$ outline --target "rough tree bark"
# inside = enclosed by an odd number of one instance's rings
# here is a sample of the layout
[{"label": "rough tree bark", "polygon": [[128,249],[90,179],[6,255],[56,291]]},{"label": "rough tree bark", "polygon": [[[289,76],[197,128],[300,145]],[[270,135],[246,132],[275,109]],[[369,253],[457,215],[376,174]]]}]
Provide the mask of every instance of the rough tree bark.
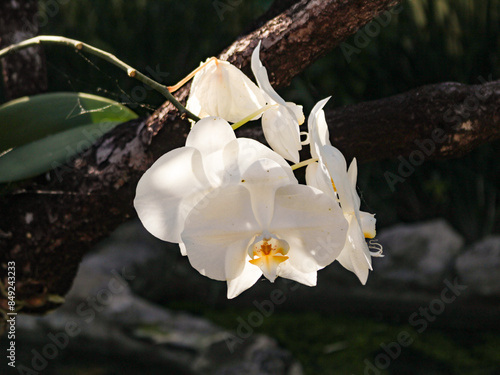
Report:
[{"label": "rough tree bark", "polygon": [[[25,50],[20,53],[1,59],[0,63],[2,67],[4,91],[7,100],[13,99],[23,96],[36,94],[47,90],[47,79],[45,61],[45,56],[41,47],[34,47]],[[20,42],[26,39],[36,36],[38,32],[38,25],[36,15],[38,11],[38,2],[34,0],[11,0],[11,1],[0,1],[0,49],[9,45]]]},{"label": "rough tree bark", "polygon": [[[99,141],[95,147],[81,155],[66,167],[58,169],[0,196],[0,280],[4,281],[6,260],[15,260],[17,268],[17,299],[25,301],[24,311],[41,313],[55,307],[56,303],[49,301],[49,295],[64,295],[71,285],[81,257],[95,242],[109,234],[117,225],[135,215],[132,205],[136,184],[141,175],[159,156],[173,148],[183,146],[189,127],[187,122],[178,118],[174,110],[167,103],[147,120],[136,120],[118,127]],[[337,0],[309,1],[303,0],[250,34],[239,39],[220,56],[242,67],[247,66],[252,48],[259,39],[263,40],[262,59],[271,74],[273,84],[282,85],[324,53],[339,43],[381,12],[398,2],[390,0]],[[331,140],[341,148],[366,160],[373,154],[362,152],[370,133],[359,138],[348,136],[359,126],[370,126],[374,118],[363,117],[363,113],[352,114],[361,109],[379,117],[377,105],[386,105],[390,113],[409,129],[425,123],[425,114],[436,116],[432,109],[441,112],[450,108],[457,114],[461,110],[454,107],[455,101],[480,88],[461,86],[452,91],[453,84],[441,88],[437,86],[372,103],[359,104],[359,109],[349,107],[331,110],[328,115],[333,124]],[[499,83],[491,83],[491,94],[483,104],[491,122],[498,130],[498,119],[495,111],[500,100],[498,89]],[[387,134],[392,126],[389,114],[384,123],[383,117],[378,124],[386,129],[370,128],[374,137],[369,141],[373,143],[372,153],[377,153],[376,144],[381,144],[381,149],[393,146],[395,142],[379,139],[378,135]],[[263,136],[258,128],[249,128],[242,133],[257,138]],[[408,109],[413,104],[425,106],[425,111],[414,110],[414,118]],[[479,116],[471,125],[478,133],[483,121]],[[416,135],[423,137],[434,127],[426,124],[424,130]],[[177,93],[180,99],[185,98],[188,87]],[[442,98],[433,108],[433,98]],[[413,132],[407,143],[416,138]],[[426,100],[420,97],[424,94],[430,97]],[[457,96],[453,96],[456,91],[462,92]],[[436,120],[430,124],[442,124]],[[400,125],[401,134],[405,126]]]},{"label": "rough tree bark", "polygon": [[460,157],[482,144],[500,138],[500,80],[476,85],[468,85],[450,82],[424,86],[398,95],[378,100],[327,110],[326,115],[332,140],[349,159],[355,156],[359,161],[367,161],[394,158],[400,155],[409,156],[414,150],[422,150],[422,144],[426,144],[424,151],[428,159]]},{"label": "rough tree bark", "polygon": [[309,66],[326,52],[330,50],[367,23],[387,8],[400,2],[395,0],[375,1],[360,0],[356,1],[345,0],[341,1],[310,0],[297,2],[288,10],[280,14],[260,28],[242,37],[221,53],[220,58],[228,61],[237,66],[251,76],[249,66],[251,53],[259,40],[262,40],[261,58],[265,63],[273,85],[279,87],[289,85],[292,78]]}]

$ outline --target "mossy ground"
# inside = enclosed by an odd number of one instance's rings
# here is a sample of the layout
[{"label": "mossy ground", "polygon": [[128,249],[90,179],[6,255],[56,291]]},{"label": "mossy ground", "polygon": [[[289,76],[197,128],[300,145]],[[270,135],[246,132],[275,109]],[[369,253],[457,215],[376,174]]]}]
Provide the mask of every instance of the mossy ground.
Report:
[{"label": "mossy ground", "polygon": [[[255,333],[265,334],[277,340],[281,347],[288,349],[302,365],[306,375],[406,374],[436,374],[487,375],[500,374],[500,332],[466,330],[447,328],[434,328],[431,323],[427,329],[420,333],[408,324],[391,322],[365,316],[347,315],[334,315],[328,316],[314,312],[283,312],[277,311],[262,320],[262,324],[254,327]],[[200,306],[181,303],[168,306],[198,313],[225,328],[236,331],[241,322],[250,322],[249,315],[256,310],[233,309],[229,310],[200,309]],[[395,344],[403,331],[407,332],[413,342],[407,346],[401,346],[400,354],[392,358],[385,353],[381,345],[391,346],[396,353]],[[384,361],[389,358],[389,362]]]}]

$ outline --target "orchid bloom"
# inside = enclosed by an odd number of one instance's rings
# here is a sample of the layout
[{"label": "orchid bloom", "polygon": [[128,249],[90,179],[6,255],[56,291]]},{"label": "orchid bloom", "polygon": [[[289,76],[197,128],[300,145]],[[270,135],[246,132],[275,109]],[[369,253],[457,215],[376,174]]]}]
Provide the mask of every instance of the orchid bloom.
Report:
[{"label": "orchid bloom", "polygon": [[233,65],[228,62],[214,58],[206,61],[205,65],[195,74],[191,87],[189,96],[186,107],[190,111],[201,118],[209,116],[221,117],[227,121],[233,123],[239,121],[264,107],[266,101],[260,89],[243,73]]},{"label": "orchid bloom", "polygon": [[258,84],[264,95],[267,104],[277,104],[264,112],[262,116],[262,126],[265,137],[271,148],[286,159],[295,163],[299,162],[299,151],[302,147],[300,139],[299,125],[303,123],[305,119],[301,106],[291,102],[285,102],[277,93],[270,84],[266,68],[262,64],[259,58],[260,47],[261,41],[252,53],[251,64],[251,68]]},{"label": "orchid bloom", "polygon": [[181,251],[201,274],[217,280],[226,280],[228,284],[228,298],[233,298],[251,286],[263,275],[273,282],[279,275],[311,286],[316,284],[316,271],[335,261],[345,242],[347,224],[336,201],[319,190],[309,186],[299,185],[285,159],[267,147],[252,139],[236,138],[230,125],[224,119],[209,117],[201,120],[194,125],[186,140],[186,146],[171,151],[158,159],[139,181],[134,205],[145,228],[158,238],[180,244]]},{"label": "orchid bloom", "polygon": [[226,280],[228,284],[227,298],[233,298],[253,285],[263,275],[272,282],[279,276],[297,281],[309,286],[316,285],[316,272],[335,260],[344,246],[347,224],[337,202],[319,190],[312,187],[298,184],[295,179],[290,178],[290,167],[281,165],[270,159],[259,159],[251,164],[241,175],[240,184],[224,186],[209,193],[203,203],[195,206],[188,216],[181,236],[191,265],[202,274],[215,280]]},{"label": "orchid bloom", "polygon": [[[185,146],[173,150],[160,157],[144,174],[138,183],[134,205],[141,221],[146,229],[155,236],[163,240],[176,243],[182,243],[181,235],[187,215],[208,194],[221,186],[240,183],[242,175],[251,163],[261,158],[267,158],[286,168],[287,175],[290,180],[296,180],[286,161],[280,156],[262,144],[252,139],[242,138],[237,139],[230,125],[223,119],[212,117],[207,117],[197,122],[188,135]],[[185,246],[181,244],[181,251],[185,256]]]},{"label": "orchid bloom", "polygon": [[364,238],[375,238],[375,220],[374,215],[360,211],[360,199],[356,191],[357,169],[356,158],[352,161],[348,171],[345,158],[339,150],[331,145],[329,138],[329,134],[323,108],[329,98],[317,103],[311,112],[308,121],[308,127],[311,144],[311,154],[313,158],[318,159],[318,163],[309,164],[306,170],[306,180],[308,185],[313,186],[328,194],[332,198],[338,197],[344,215],[349,224],[346,241],[342,251],[337,259],[343,267],[355,273],[363,285],[367,282],[369,270],[372,270],[371,256],[381,256],[381,252],[371,252]]}]

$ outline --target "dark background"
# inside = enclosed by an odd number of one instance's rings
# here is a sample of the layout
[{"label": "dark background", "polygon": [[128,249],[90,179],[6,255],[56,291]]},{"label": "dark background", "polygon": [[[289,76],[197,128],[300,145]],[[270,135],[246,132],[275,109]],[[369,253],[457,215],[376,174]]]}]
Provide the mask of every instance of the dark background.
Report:
[{"label": "dark background", "polygon": [[[285,99],[304,105],[306,115],[318,100],[333,95],[328,105],[332,107],[382,98],[427,84],[451,81],[478,85],[482,79],[497,80],[500,75],[500,0],[418,0],[404,2],[398,9],[373,22],[384,25],[363,43],[359,33],[349,38],[344,46],[355,48],[355,53],[347,56],[345,48],[336,48],[294,79],[291,86],[279,91]],[[80,40],[110,52],[142,72],[152,69],[169,74],[164,84],[174,84],[209,56],[217,55],[269,7],[272,1],[242,1],[220,17],[211,1],[137,0],[75,0],[62,3],[40,0],[40,11],[47,16],[39,34],[59,35]],[[384,176],[385,172],[397,173],[399,160],[384,160],[360,165],[358,183],[363,210],[377,214],[378,230],[400,223],[411,223],[436,218],[445,218],[470,244],[500,231],[499,199],[500,183],[499,141],[481,146],[461,159],[426,161],[408,178],[391,191]],[[258,329],[275,338],[303,363],[306,374],[363,373],[363,358],[372,358],[382,341],[391,341],[404,325],[405,317],[370,315],[327,314],[310,311],[294,311],[285,305]],[[441,324],[425,332],[387,373],[413,373],[410,369],[425,363],[436,363],[436,374],[498,374],[500,334],[494,331],[480,332],[474,335]],[[149,91],[146,97],[134,95],[130,91],[137,84],[106,63],[61,47],[46,47],[50,91],[78,91],[98,94],[127,104],[146,117],[164,101],[161,96]],[[163,301],[167,307],[193,311],[231,329],[236,329],[234,317],[247,311],[242,306],[221,308],[183,299],[179,301]],[[348,349],[332,355],[325,354],[324,347],[331,343],[330,337],[349,344]]]}]

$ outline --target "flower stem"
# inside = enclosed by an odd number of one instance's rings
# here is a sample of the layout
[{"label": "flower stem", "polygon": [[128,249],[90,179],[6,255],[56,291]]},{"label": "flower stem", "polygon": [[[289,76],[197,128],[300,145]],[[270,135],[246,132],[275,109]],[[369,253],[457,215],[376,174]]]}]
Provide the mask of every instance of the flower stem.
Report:
[{"label": "flower stem", "polygon": [[295,170],[302,167],[306,166],[315,162],[319,160],[316,158],[310,158],[312,159],[308,159],[293,165],[291,167],[292,170]]},{"label": "flower stem", "polygon": [[243,119],[238,122],[234,123],[232,126],[233,130],[235,130],[242,126],[253,119],[254,118],[259,115],[266,111],[268,109],[274,106],[276,106],[279,104],[270,104],[263,107],[247,116]]},{"label": "flower stem", "polygon": [[195,121],[200,119],[184,107],[170,92],[166,86],[158,83],[117,58],[116,56],[87,44],[76,40],[58,36],[38,36],[10,46],[0,50],[0,58],[8,55],[16,51],[21,50],[34,45],[47,44],[58,44],[73,47],[80,51],[89,53],[105,60],[126,72],[129,77],[134,78],[152,88],[168,99],[178,110],[181,114],[185,114],[191,119]]}]

